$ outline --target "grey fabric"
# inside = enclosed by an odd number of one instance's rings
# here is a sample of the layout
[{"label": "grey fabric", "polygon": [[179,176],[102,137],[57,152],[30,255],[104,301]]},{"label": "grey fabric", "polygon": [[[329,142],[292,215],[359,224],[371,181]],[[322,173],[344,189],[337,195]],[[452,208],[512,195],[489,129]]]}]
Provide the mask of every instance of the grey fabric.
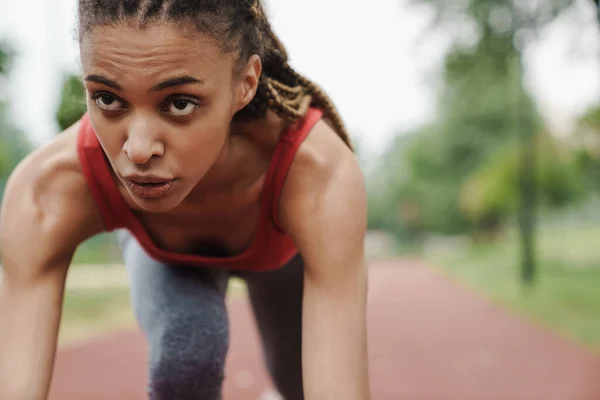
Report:
[{"label": "grey fabric", "polygon": [[[221,389],[224,377],[225,360],[229,345],[229,331],[225,295],[230,272],[219,268],[203,268],[166,265],[152,259],[128,231],[118,231],[118,237],[129,276],[131,289],[130,298],[139,325],[145,336],[149,348],[148,383],[147,390],[151,400],[221,400]],[[261,336],[267,367],[278,389],[286,400],[303,400],[301,361],[301,318],[303,283],[303,263],[299,255],[287,265],[275,271],[267,272],[235,273],[247,282],[251,302]]]},{"label": "grey fabric", "polygon": [[303,400],[302,371],[302,324],[302,308],[304,264],[299,255],[282,268],[274,271],[246,273],[240,275],[246,281],[252,306],[260,334],[266,362],[269,372],[278,390],[285,400]]}]

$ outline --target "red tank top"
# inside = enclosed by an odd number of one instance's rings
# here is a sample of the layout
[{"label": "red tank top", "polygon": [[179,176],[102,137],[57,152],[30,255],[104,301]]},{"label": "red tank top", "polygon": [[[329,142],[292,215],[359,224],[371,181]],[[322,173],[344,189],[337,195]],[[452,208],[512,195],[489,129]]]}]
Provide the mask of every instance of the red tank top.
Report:
[{"label": "red tank top", "polygon": [[276,269],[282,266],[297,254],[297,249],[289,236],[280,227],[278,219],[278,201],[287,175],[296,153],[302,142],[322,116],[322,110],[311,108],[303,119],[292,125],[282,133],[271,160],[265,179],[261,194],[260,216],[256,233],[251,245],[240,254],[230,257],[212,257],[171,252],[159,248],[152,240],[140,221],[123,199],[112,177],[112,171],[90,122],[87,113],[82,119],[78,137],[78,151],[80,163],[91,193],[105,225],[105,232],[121,228],[129,230],[150,256],[158,261],[173,264],[207,267],[216,267],[241,271],[260,271]]}]

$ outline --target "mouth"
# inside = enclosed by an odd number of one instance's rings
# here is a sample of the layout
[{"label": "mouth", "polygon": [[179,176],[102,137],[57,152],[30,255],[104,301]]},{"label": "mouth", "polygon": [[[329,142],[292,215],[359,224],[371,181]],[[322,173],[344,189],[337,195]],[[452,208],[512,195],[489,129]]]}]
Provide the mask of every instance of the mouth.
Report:
[{"label": "mouth", "polygon": [[149,199],[155,199],[163,197],[168,194],[176,180],[177,179],[169,179],[154,177],[133,177],[129,178],[124,178],[124,180],[129,189],[136,195],[142,198]]}]

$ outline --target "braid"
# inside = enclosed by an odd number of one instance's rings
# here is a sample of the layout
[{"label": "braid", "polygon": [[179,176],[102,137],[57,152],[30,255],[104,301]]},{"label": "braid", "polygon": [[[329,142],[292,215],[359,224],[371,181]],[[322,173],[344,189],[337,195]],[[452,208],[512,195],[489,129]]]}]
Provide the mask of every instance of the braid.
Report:
[{"label": "braid", "polygon": [[139,8],[140,2],[140,0],[124,0],[122,4],[123,14],[125,16],[130,16],[135,14]]},{"label": "braid", "polygon": [[[283,118],[290,122],[294,122],[304,116],[309,107],[313,104],[323,109],[325,119],[349,148],[353,150],[351,140],[339,113],[331,100],[321,88],[311,81],[298,73],[289,65],[287,52],[279,39],[272,30],[265,13],[258,0],[251,0],[251,12],[257,18],[259,33],[262,37],[263,41],[268,43],[265,56],[265,61],[273,61],[272,65],[265,64],[266,79],[261,81],[261,85],[266,85],[267,91],[260,94],[266,95],[268,107],[272,109]],[[280,81],[291,82],[290,86]],[[276,78],[277,75],[281,81]]]},{"label": "braid", "polygon": [[283,117],[291,121],[294,121],[303,117],[306,113],[312,101],[312,97],[308,94],[306,92],[305,88],[301,86],[290,87],[276,80],[267,77],[267,85],[269,92],[269,106],[277,112]]},{"label": "braid", "polygon": [[142,20],[147,21],[154,17],[158,16],[163,9],[164,5],[164,0],[148,0],[144,2],[144,9],[142,13]]},{"label": "braid", "polygon": [[95,26],[115,23],[126,20],[139,23],[142,27],[153,21],[190,22],[200,32],[212,35],[220,44],[224,52],[238,52],[239,63],[236,67],[242,68],[244,63],[254,54],[259,56],[263,64],[263,73],[260,78],[256,94],[250,103],[235,115],[254,118],[263,118],[269,109],[289,123],[294,123],[305,115],[309,107],[314,106],[321,108],[324,113],[324,119],[336,132],[347,145],[352,149],[350,138],[340,116],[333,103],[323,90],[310,80],[298,73],[290,66],[286,49],[272,29],[260,0],[78,0],[78,14],[80,37]]},{"label": "braid", "polygon": [[324,110],[325,118],[331,126],[338,134],[343,141],[347,144],[350,149],[354,150],[350,136],[340,115],[332,101],[320,87],[313,82],[298,73],[290,66],[286,64],[286,66],[296,77],[302,86],[303,85],[311,95],[315,104]]}]

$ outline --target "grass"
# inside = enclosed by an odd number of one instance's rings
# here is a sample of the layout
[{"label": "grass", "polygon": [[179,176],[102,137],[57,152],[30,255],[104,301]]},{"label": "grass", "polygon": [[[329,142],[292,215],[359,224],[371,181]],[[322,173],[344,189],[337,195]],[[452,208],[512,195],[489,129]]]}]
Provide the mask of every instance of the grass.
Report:
[{"label": "grass", "polygon": [[426,257],[444,273],[464,283],[472,289],[489,297],[495,302],[515,312],[540,322],[558,331],[568,337],[600,352],[600,225],[583,227],[560,225],[542,227],[538,234],[537,243],[538,265],[537,278],[533,287],[529,290],[520,283],[518,239],[515,231],[496,244],[459,250],[445,250]]},{"label": "grass", "polygon": [[86,264],[110,264],[119,262],[123,262],[120,251],[118,247],[114,233],[103,233],[86,241],[77,248],[72,261],[73,265]]},{"label": "grass", "polygon": [[65,294],[59,342],[63,344],[100,335],[123,329],[135,327],[135,320],[129,302],[129,292],[127,288],[119,287],[108,287],[106,288],[80,288],[68,289]]}]

